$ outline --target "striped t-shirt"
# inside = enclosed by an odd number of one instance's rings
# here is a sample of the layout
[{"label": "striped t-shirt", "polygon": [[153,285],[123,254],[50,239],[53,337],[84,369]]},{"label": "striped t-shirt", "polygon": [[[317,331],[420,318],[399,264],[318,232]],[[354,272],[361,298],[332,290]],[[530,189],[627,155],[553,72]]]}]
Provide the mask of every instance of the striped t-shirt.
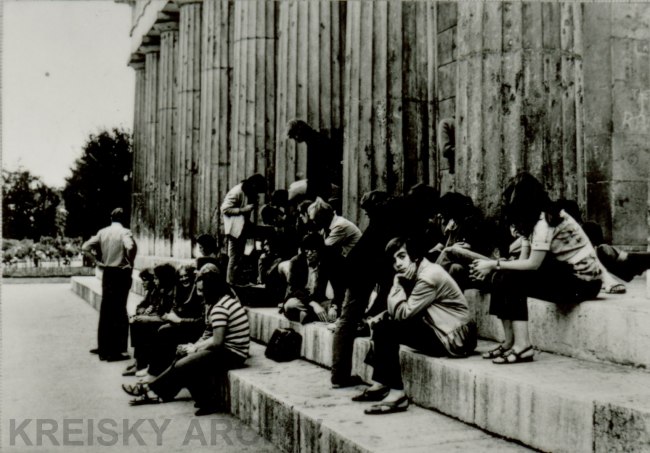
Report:
[{"label": "striped t-shirt", "polygon": [[246,310],[241,304],[238,299],[231,296],[225,296],[212,307],[209,315],[210,323],[213,329],[219,327],[225,327],[224,341],[223,345],[227,349],[246,358],[248,357],[250,337],[248,314]]}]

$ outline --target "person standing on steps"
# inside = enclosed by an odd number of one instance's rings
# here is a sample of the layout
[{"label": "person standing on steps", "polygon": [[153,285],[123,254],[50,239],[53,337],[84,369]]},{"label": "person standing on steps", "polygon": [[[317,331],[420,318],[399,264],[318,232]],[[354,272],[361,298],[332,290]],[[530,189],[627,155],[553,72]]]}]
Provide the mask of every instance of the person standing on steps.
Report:
[{"label": "person standing on steps", "polygon": [[118,207],[111,212],[111,225],[102,229],[82,245],[82,250],[93,253],[98,259],[97,265],[103,269],[102,284],[102,295],[99,318],[97,347],[89,352],[99,355],[100,360],[113,361],[126,360],[130,358],[127,353],[128,327],[127,302],[128,294],[131,289],[133,265],[137,251],[137,246],[130,230],[122,225],[124,214],[123,209]]}]

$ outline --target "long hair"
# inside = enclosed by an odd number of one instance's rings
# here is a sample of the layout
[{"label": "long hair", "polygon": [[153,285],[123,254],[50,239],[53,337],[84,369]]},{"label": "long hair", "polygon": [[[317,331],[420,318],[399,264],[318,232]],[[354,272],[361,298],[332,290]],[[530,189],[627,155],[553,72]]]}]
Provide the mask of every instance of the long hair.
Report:
[{"label": "long hair", "polygon": [[529,173],[525,172],[520,172],[511,180],[503,193],[502,215],[508,224],[513,226],[521,234],[525,236],[530,236],[542,213],[546,213],[546,218],[549,224],[556,225],[559,223],[558,207],[551,201],[541,182]]}]

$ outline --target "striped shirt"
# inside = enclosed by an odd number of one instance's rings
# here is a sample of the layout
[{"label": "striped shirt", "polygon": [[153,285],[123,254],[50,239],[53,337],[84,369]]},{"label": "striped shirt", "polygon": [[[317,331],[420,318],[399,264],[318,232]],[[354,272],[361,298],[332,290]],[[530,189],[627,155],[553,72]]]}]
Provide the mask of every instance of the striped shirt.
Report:
[{"label": "striped shirt", "polygon": [[225,327],[224,341],[223,345],[227,349],[245,358],[248,357],[250,337],[248,314],[246,310],[241,304],[238,299],[231,296],[225,296],[212,307],[209,315],[210,323],[213,329],[219,327]]}]

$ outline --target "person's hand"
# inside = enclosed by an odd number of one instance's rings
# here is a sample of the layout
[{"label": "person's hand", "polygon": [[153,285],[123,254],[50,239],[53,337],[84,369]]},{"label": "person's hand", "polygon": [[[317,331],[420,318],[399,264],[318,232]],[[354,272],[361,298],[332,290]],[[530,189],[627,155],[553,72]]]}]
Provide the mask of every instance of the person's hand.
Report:
[{"label": "person's hand", "polygon": [[492,260],[478,259],[473,262],[470,267],[470,276],[476,280],[484,280],[496,267],[496,262]]},{"label": "person's hand", "polygon": [[444,245],[440,243],[439,243],[434,246],[434,247],[429,250],[430,253],[436,252],[440,252],[444,249]]},{"label": "person's hand", "polygon": [[189,344],[184,344],[178,345],[177,350],[177,355],[181,356],[185,356],[192,353],[196,351],[194,344],[188,343]]},{"label": "person's hand", "polygon": [[240,209],[240,213],[248,213],[254,210],[254,205],[252,204],[248,204],[241,208]]},{"label": "person's hand", "polygon": [[332,323],[336,321],[338,317],[338,310],[336,306],[337,305],[332,304],[329,308],[328,313],[328,320],[331,324]]},{"label": "person's hand", "polygon": [[174,324],[177,324],[182,322],[182,318],[179,317],[174,311],[170,311],[169,313],[163,315],[162,318],[164,320],[170,322]]},{"label": "person's hand", "polygon": [[388,313],[388,312],[385,311],[381,313],[372,317],[366,318],[366,322],[371,330],[378,322],[379,322],[385,319]]},{"label": "person's hand", "polygon": [[326,322],[328,321],[328,317],[326,312],[324,308],[318,303],[314,301],[313,301],[309,304],[312,309],[320,322]]}]

